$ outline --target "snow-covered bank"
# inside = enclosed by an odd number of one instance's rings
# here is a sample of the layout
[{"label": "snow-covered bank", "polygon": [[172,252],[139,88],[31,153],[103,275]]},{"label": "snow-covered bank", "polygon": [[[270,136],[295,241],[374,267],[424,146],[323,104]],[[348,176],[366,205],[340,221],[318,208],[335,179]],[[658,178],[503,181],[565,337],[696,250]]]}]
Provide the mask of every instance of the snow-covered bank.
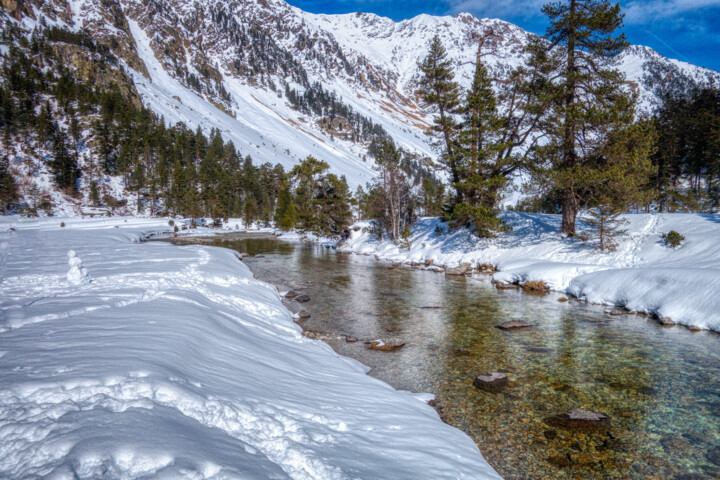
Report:
[{"label": "snow-covered bank", "polygon": [[[622,237],[616,252],[603,254],[577,239],[566,239],[559,236],[560,216],[504,211],[503,218],[514,230],[495,239],[481,241],[465,230],[441,233],[445,226],[435,218],[423,218],[414,226],[410,249],[400,248],[387,241],[377,242],[362,223],[342,248],[353,252],[371,254],[389,260],[405,262],[425,262],[432,260],[434,265],[456,266],[466,262],[473,264],[489,263],[501,270],[493,275],[494,280],[512,283],[522,283],[535,280],[544,281],[551,289],[568,293],[590,302],[621,306],[631,310],[670,318],[677,323],[720,331],[720,215],[680,214],[626,215],[628,234]],[[686,237],[684,244],[675,250],[663,245],[660,235],[674,229]]]},{"label": "snow-covered bank", "polygon": [[[48,219],[12,222],[17,230],[8,233],[9,218],[0,221],[0,478],[176,478],[341,479],[498,478],[467,435],[441,422],[434,410],[410,392],[400,392],[366,375],[364,366],[336,354],[326,344],[303,337],[273,287],[254,279],[248,268],[229,250],[200,246],[178,247],[162,242],[136,243],[145,233],[167,229],[167,219]],[[68,251],[73,249],[91,281],[72,286],[68,281]]]}]

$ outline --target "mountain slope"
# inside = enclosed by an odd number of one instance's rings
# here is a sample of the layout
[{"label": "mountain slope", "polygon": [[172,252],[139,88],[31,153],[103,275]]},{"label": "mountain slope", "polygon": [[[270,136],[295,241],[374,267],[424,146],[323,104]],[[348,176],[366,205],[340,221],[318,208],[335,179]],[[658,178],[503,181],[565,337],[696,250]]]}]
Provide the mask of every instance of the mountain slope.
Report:
[{"label": "mountain slope", "polygon": [[[388,136],[419,158],[432,158],[436,155],[425,132],[434,115],[422,108],[414,94],[419,76],[418,61],[424,57],[429,40],[438,33],[456,67],[458,82],[467,87],[470,83],[479,35],[494,34],[483,50],[484,59],[495,72],[512,68],[522,63],[522,49],[532,34],[501,20],[478,19],[467,13],[442,17],[423,15],[398,23],[372,14],[320,15],[307,13],[280,0],[199,0],[192,2],[177,0],[73,0],[68,4],[61,0],[26,0],[2,3],[6,14],[30,32],[40,23],[64,25],[75,30],[86,29],[99,42],[108,46],[124,63],[143,102],[170,123],[183,122],[190,128],[219,129],[225,138],[232,141],[243,155],[251,155],[256,163],[279,163],[288,168],[310,154],[328,162],[333,173],[346,175],[351,189],[373,178],[372,161],[365,156],[372,141]],[[662,57],[647,47],[633,46],[619,58],[618,67],[625,73],[630,87],[638,91],[641,111],[650,111],[666,89],[683,89],[693,85],[720,82],[720,73]]]}]

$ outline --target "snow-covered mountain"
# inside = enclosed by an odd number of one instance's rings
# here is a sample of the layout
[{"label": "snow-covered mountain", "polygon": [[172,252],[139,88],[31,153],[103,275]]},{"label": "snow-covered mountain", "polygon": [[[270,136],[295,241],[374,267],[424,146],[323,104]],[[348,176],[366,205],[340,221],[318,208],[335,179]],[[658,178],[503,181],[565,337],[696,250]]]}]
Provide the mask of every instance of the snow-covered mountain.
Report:
[{"label": "snow-covered mountain", "polygon": [[[464,86],[469,86],[479,37],[492,30],[494,39],[484,45],[485,60],[494,68],[516,67],[522,60],[522,49],[531,34],[510,23],[492,19],[478,19],[467,13],[441,17],[422,15],[400,22],[370,14],[320,15],[307,13],[280,0],[69,0],[2,1],[4,11],[31,30],[36,22],[65,24],[73,29],[87,29],[96,40],[107,45],[123,60],[144,103],[170,122],[183,122],[191,128],[219,128],[225,138],[233,141],[240,151],[258,162],[280,163],[287,167],[310,154],[328,162],[334,172],[346,175],[352,188],[373,177],[372,162],[364,157],[369,143],[359,130],[362,124],[380,127],[402,147],[423,157],[436,156],[424,132],[433,116],[419,105],[415,92],[419,75],[418,63],[426,54],[428,42],[438,33],[456,67],[457,78]],[[618,61],[631,87],[638,91],[644,111],[651,109],[664,88],[720,81],[720,73],[663,57],[648,47],[632,46]],[[351,120],[325,117],[323,107],[313,111],[289,100],[308,91],[332,96],[350,109]]]}]

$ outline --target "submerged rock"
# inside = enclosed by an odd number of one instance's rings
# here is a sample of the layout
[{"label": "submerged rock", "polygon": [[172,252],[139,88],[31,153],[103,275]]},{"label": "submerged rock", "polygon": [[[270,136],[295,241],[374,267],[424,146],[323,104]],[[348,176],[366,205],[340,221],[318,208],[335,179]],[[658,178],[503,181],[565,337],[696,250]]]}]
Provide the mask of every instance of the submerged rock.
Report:
[{"label": "submerged rock", "polygon": [[557,300],[557,301],[562,303],[567,302],[570,300],[566,297],[559,297]]},{"label": "submerged rock", "polygon": [[354,343],[358,341],[358,338],[353,336],[346,336],[345,339],[346,342],[349,343]]},{"label": "submerged rock", "polygon": [[477,376],[473,381],[474,386],[482,390],[490,392],[495,392],[499,391],[508,385],[509,381],[506,374],[499,372],[492,372],[489,374]]},{"label": "submerged rock", "polygon": [[708,450],[706,454],[706,458],[712,463],[720,466],[720,447],[715,446],[717,447],[712,447]]},{"label": "submerged rock", "polygon": [[493,283],[498,290],[511,290],[520,289],[519,285],[515,284],[498,281]]},{"label": "submerged rock", "polygon": [[284,295],[284,298],[289,299],[293,299],[300,295],[299,293],[292,290],[288,290]]},{"label": "submerged rock", "polygon": [[310,297],[308,295],[302,294],[297,296],[292,299],[297,302],[304,303],[310,301]]},{"label": "submerged rock", "polygon": [[496,325],[496,328],[503,330],[516,330],[532,328],[535,326],[519,320],[510,320],[512,321],[507,321],[503,323]]},{"label": "submerged rock", "polygon": [[309,318],[311,317],[311,314],[307,311],[303,309],[304,310],[301,310],[297,313],[298,317],[302,319]]},{"label": "submerged rock", "polygon": [[569,412],[562,414],[553,416],[546,419],[546,423],[552,426],[560,427],[569,429],[588,430],[600,430],[608,428],[610,423],[610,417],[603,413],[599,412],[587,411],[579,409],[574,409]]},{"label": "submerged rock", "polygon": [[401,349],[406,343],[398,343],[388,344],[378,340],[375,341],[369,342],[368,348],[372,350],[383,351],[387,352],[394,351]]}]

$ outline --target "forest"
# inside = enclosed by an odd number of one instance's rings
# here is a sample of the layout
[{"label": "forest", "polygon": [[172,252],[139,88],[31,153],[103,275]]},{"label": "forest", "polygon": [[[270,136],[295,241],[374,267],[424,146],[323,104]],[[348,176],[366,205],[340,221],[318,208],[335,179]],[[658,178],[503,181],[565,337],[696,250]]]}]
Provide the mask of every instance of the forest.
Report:
[{"label": "forest", "polygon": [[[350,193],[346,178],[331,173],[325,161],[308,156],[288,172],[281,165],[255,164],[217,131],[192,130],[181,124],[169,125],[141,103],[118,59],[85,31],[73,32],[56,27],[39,28],[29,37],[10,24],[1,31],[0,42],[7,47],[0,73],[0,126],[3,135],[0,162],[0,210],[28,215],[51,214],[54,206],[47,192],[24,188],[14,174],[17,150],[44,160],[58,189],[71,198],[79,198],[84,185],[91,205],[114,210],[128,203],[105,188],[104,178],[119,177],[125,190],[136,199],[137,213],[226,220],[230,217],[330,235],[339,234],[357,218],[376,219],[376,233],[402,244],[418,216],[442,216],[452,228],[471,228],[479,237],[493,237],[508,229],[498,216],[508,189],[522,189],[524,200],[509,209],[562,214],[562,234],[582,237],[575,225],[581,219],[601,240],[602,249],[613,247],[612,235],[621,232],[619,214],[631,211],[716,212],[720,206],[720,89],[714,85],[665,91],[661,105],[649,116],[637,111],[637,98],[614,66],[614,59],[629,45],[623,34],[614,34],[623,24],[619,7],[599,0],[546,5],[543,10],[551,25],[544,37],[536,37],[526,48],[526,63],[510,71],[494,72],[483,62],[493,31],[479,33],[474,79],[466,91],[455,80],[454,68],[439,37],[434,37],[420,66],[419,101],[435,115],[429,132],[439,153],[436,165],[398,147],[380,125],[357,113],[317,83],[300,92],[288,88],[285,94],[292,107],[320,119],[318,124],[329,125],[345,139],[365,144],[378,174],[373,182]],[[92,75],[66,62],[68,49],[92,67]],[[41,166],[27,164],[31,172]]]}]

